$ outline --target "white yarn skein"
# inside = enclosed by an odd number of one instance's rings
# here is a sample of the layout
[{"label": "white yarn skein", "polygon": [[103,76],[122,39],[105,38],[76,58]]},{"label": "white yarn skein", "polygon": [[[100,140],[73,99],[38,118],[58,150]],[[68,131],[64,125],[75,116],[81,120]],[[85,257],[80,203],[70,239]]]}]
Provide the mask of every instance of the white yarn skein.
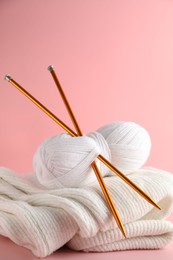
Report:
[{"label": "white yarn skein", "polygon": [[82,137],[72,137],[68,134],[62,134],[49,138],[40,145],[33,158],[33,165],[36,176],[39,182],[47,188],[80,187],[96,180],[96,179],[90,164],[95,160],[97,160],[97,165],[103,177],[109,175],[110,173],[109,169],[96,158],[100,154],[101,154],[115,165],[119,169],[126,174],[140,168],[146,161],[150,153],[151,143],[149,135],[145,129],[138,125],[132,122],[114,122],[116,123],[109,124],[99,129],[95,132]]},{"label": "white yarn skein", "polygon": [[[43,185],[48,188],[78,187],[89,183],[97,179],[96,178],[90,165],[97,157],[99,153],[103,154],[110,161],[110,151],[107,142],[101,134],[95,132],[88,135],[89,136],[76,137],[72,137],[68,134],[61,134],[50,138],[43,142],[39,147],[34,156],[33,161],[33,167],[37,178],[39,182]],[[102,177],[108,175],[108,168],[99,162],[98,161],[98,166],[102,173]]]},{"label": "white yarn skein", "polygon": [[151,148],[151,141],[150,137],[148,133],[144,128],[137,124],[133,122],[113,122],[98,129],[97,132],[101,133],[104,137],[108,144],[111,151],[111,163],[122,172],[127,174],[135,171],[143,166],[147,160],[149,156]]}]

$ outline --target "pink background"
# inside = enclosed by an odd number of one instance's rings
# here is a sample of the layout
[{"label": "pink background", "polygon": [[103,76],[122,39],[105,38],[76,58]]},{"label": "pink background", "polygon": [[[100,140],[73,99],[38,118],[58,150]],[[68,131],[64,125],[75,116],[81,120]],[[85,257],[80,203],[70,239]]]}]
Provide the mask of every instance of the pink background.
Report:
[{"label": "pink background", "polygon": [[[5,74],[10,73],[13,78],[42,102],[67,124],[72,127],[70,120],[52,79],[47,69],[48,65],[53,64],[70,101],[80,125],[84,132],[92,131],[106,123],[119,120],[124,121],[133,121],[145,127],[151,135],[152,143],[152,150],[147,165],[167,170],[173,173],[173,165],[172,161],[173,149],[172,141],[173,135],[173,104],[172,100],[173,94],[173,1],[167,0],[53,0],[0,0],[0,7],[0,141],[0,165],[11,168],[20,173],[32,171],[32,157],[38,145],[46,138],[63,131],[53,121],[46,116],[11,85],[3,80]],[[164,258],[168,259],[173,253],[173,247],[169,247],[161,251],[147,251],[114,253],[105,255],[122,259],[129,257],[136,259],[142,256]],[[17,255],[24,255],[25,249],[20,249],[2,237],[0,243],[7,260],[8,247],[13,248]],[[66,253],[62,256],[76,257],[76,253],[70,254]]]}]

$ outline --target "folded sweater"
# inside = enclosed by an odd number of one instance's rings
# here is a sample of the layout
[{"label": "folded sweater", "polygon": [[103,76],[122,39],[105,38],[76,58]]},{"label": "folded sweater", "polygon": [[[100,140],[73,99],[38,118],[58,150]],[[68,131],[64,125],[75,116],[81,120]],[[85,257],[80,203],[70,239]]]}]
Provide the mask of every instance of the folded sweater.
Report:
[{"label": "folded sweater", "polygon": [[4,168],[0,168],[0,234],[9,238],[18,245],[28,248],[36,257],[46,257],[66,244],[69,247],[75,250],[98,252],[134,249],[153,249],[162,248],[173,240],[173,224],[165,219],[170,215],[173,209],[173,175],[165,171],[152,168],[143,168],[131,173],[128,177],[140,187],[156,201],[161,206],[162,210],[155,208],[147,202],[131,188],[119,178],[111,175],[103,178],[119,212],[127,234],[127,240],[123,237],[106,203],[98,182],[96,181],[79,188],[46,189],[39,184],[34,174],[29,174],[19,175],[8,169]]}]

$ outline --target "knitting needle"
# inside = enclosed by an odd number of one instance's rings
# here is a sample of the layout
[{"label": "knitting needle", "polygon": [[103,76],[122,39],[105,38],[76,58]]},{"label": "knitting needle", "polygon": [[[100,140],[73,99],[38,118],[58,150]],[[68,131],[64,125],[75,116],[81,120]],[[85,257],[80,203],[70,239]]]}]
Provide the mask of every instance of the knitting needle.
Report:
[{"label": "knitting needle", "polygon": [[64,123],[58,118],[49,110],[40,102],[35,98],[21,86],[14,80],[13,80],[9,74],[8,73],[5,77],[5,81],[6,80],[12,84],[14,86],[28,98],[44,112],[52,119],[62,127],[62,128],[73,136],[77,136],[77,134]]},{"label": "knitting needle", "polygon": [[[75,136],[77,137],[78,135],[73,131],[59,119],[51,112],[40,102],[35,98],[20,85],[13,79],[11,77],[8,73],[4,78],[14,86],[29,99],[57,123],[66,131],[74,137]],[[97,178],[105,196],[109,206],[116,221],[118,226],[126,239],[126,235],[125,230],[120,218],[119,214],[116,209],[111,198],[109,193],[102,178],[102,177],[99,172],[97,165],[94,163],[92,163],[92,166]]]},{"label": "knitting needle", "polygon": [[94,171],[101,188],[104,194],[109,206],[114,217],[118,226],[125,238],[126,238],[126,233],[122,222],[119,214],[107,189],[104,181],[102,175],[101,175],[99,170],[95,162],[95,161],[91,163],[92,168]]},{"label": "knitting needle", "polygon": [[[94,170],[96,176],[104,194],[109,206],[116,221],[118,226],[122,232],[125,237],[126,237],[125,231],[121,220],[118,212],[114,204],[108,191],[104,182],[101,174],[97,166],[95,161],[93,161],[91,165],[93,170]],[[72,110],[67,98],[59,82],[54,70],[53,66],[49,66],[48,69],[50,72],[56,84],[61,96],[63,100],[67,110],[70,116],[74,126],[77,132],[78,136],[83,136],[83,134],[75,117]]]},{"label": "knitting needle", "polygon": [[140,195],[147,201],[154,206],[160,210],[161,210],[160,206],[153,201],[154,200],[150,198],[149,195],[148,195],[140,188],[125,175],[122,173],[114,166],[105,158],[100,154],[97,158],[101,161],[111,170],[124,181],[131,187]]},{"label": "knitting needle", "polygon": [[[112,171],[116,174],[131,187],[146,200],[153,205],[159,209],[161,209],[151,198],[134,183],[123,174],[115,167],[105,158],[101,155],[97,155],[99,156],[97,158],[101,161]],[[57,77],[53,66],[51,64],[48,68],[52,76],[57,87],[64,102],[69,114],[71,118],[75,128],[78,134],[81,135],[82,133],[80,129],[76,119],[71,108],[69,103],[64,92],[60,83]]]},{"label": "knitting needle", "polygon": [[[15,81],[11,78],[11,76],[7,74],[5,77],[5,79],[13,85],[28,98],[36,105],[45,113],[57,123],[66,131],[72,136],[75,137],[79,136],[70,128],[63,122],[58,118],[49,110],[42,104],[36,99],[28,92],[23,88]],[[122,173],[114,166],[103,157],[104,156],[98,155],[98,157],[97,158],[101,160],[106,165],[116,174],[124,181],[134,189],[134,190],[151,204],[158,208],[159,209],[161,209],[151,198],[126,176]]]}]

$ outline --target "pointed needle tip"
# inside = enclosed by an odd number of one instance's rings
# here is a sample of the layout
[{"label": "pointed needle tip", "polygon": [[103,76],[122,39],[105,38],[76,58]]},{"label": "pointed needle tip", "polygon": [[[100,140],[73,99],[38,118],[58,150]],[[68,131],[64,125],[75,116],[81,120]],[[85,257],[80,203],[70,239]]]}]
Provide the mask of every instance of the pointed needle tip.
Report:
[{"label": "pointed needle tip", "polygon": [[121,229],[121,231],[125,239],[127,238],[126,233],[124,229]]},{"label": "pointed needle tip", "polygon": [[55,70],[54,69],[53,65],[49,65],[51,66],[48,66],[48,70],[51,71]]},{"label": "pointed needle tip", "polygon": [[125,233],[123,233],[125,239],[127,239],[127,237]]},{"label": "pointed needle tip", "polygon": [[156,204],[156,206],[160,211],[161,209],[161,207]]},{"label": "pointed needle tip", "polygon": [[124,237],[125,238],[127,238],[124,226],[122,223],[118,223],[120,224],[118,226],[120,230]]},{"label": "pointed needle tip", "polygon": [[11,77],[9,74],[6,74],[4,79],[8,81],[10,81]]},{"label": "pointed needle tip", "polygon": [[160,210],[161,210],[161,207],[152,200],[152,205],[153,205]]}]

